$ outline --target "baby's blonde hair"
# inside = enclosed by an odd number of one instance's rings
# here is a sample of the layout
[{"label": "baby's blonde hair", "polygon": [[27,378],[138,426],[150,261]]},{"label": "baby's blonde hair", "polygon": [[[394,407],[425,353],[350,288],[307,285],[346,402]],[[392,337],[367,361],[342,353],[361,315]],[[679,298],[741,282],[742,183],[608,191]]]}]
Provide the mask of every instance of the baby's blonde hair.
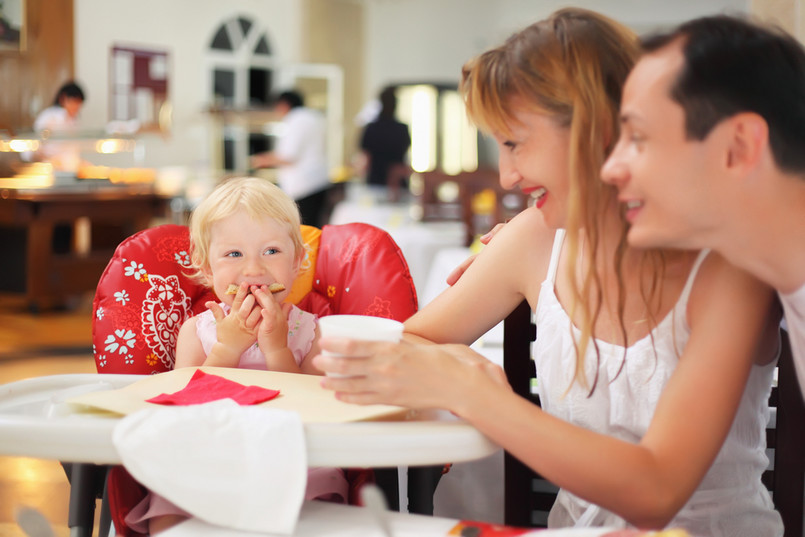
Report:
[{"label": "baby's blonde hair", "polygon": [[194,276],[205,283],[207,279],[201,271],[209,266],[209,248],[213,224],[240,211],[245,211],[252,219],[271,218],[284,225],[294,245],[295,258],[300,259],[304,252],[304,248],[300,228],[301,223],[298,208],[293,200],[286,195],[282,190],[267,180],[253,177],[241,177],[226,180],[217,186],[194,210],[189,221],[191,249],[191,262],[195,271]]}]

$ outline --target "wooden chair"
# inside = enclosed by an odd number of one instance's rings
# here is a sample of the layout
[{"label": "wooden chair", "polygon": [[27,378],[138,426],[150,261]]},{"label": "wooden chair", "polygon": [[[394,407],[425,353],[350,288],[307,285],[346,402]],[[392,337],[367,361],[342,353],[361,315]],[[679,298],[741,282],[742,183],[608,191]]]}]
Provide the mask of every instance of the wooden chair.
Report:
[{"label": "wooden chair", "polygon": [[467,236],[466,241],[467,245],[472,244],[476,236],[486,233],[497,224],[506,222],[528,207],[528,196],[524,195],[519,189],[507,190],[500,183],[498,169],[483,167],[472,171],[463,172],[456,177],[462,188],[462,219],[465,224]]},{"label": "wooden chair", "polygon": [[[769,468],[762,476],[763,482],[771,493],[775,508],[781,515],[785,528],[784,537],[803,537],[803,511],[805,476],[805,402],[797,380],[788,334],[781,330],[781,351],[777,368],[777,385],[772,388],[769,404],[772,409],[772,418],[767,429],[767,448],[774,451]],[[558,489],[506,452],[504,467],[504,484],[505,521],[506,525],[545,527],[548,513],[554,502]],[[529,305],[524,301],[504,320],[504,368],[510,383],[516,393],[539,405],[539,399],[531,390],[532,379],[536,377],[534,363],[531,357],[531,344],[537,336]]]},{"label": "wooden chair", "polygon": [[439,170],[433,170],[418,174],[420,180],[418,185],[412,186],[412,192],[415,202],[421,210],[421,221],[462,221],[462,201],[463,191],[462,186],[457,176],[448,174]]},{"label": "wooden chair", "polygon": [[803,511],[805,475],[805,404],[794,367],[790,343],[787,332],[782,330],[782,346],[777,368],[777,385],[772,388],[769,404],[772,409],[772,419],[767,430],[767,450],[773,450],[774,455],[769,468],[762,476],[764,483],[771,492],[775,507],[781,515],[785,528],[784,537],[803,537]]},{"label": "wooden chair", "polygon": [[388,201],[395,203],[401,201],[403,197],[402,193],[408,189],[408,181],[412,171],[411,167],[404,163],[395,163],[389,167],[386,180],[388,193]]},{"label": "wooden chair", "polygon": [[[555,500],[558,489],[507,452],[504,457],[504,521],[506,525],[524,527],[547,527],[547,515]],[[531,357],[531,346],[537,337],[536,327],[532,321],[532,312],[527,302],[524,301],[504,319],[503,353],[503,365],[509,382],[516,394],[539,405],[539,397],[531,392],[532,380],[536,375],[534,362]]]}]

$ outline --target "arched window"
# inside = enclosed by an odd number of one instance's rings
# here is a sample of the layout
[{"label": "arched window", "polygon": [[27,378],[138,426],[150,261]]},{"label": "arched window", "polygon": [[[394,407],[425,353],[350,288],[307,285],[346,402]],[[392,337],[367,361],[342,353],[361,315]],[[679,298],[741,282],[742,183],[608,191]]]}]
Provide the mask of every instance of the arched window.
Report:
[{"label": "arched window", "polygon": [[273,71],[274,66],[270,44],[265,29],[260,27],[253,19],[240,15],[226,20],[217,28],[209,44],[208,55],[210,59],[210,89],[213,104],[218,107],[242,109],[267,106],[272,91]]}]

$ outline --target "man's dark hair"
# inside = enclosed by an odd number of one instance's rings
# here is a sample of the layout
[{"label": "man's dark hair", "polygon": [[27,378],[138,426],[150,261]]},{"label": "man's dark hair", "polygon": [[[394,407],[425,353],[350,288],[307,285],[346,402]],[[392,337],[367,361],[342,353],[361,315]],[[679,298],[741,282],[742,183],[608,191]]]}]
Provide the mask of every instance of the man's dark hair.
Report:
[{"label": "man's dark hair", "polygon": [[386,88],[381,92],[380,97],[381,109],[379,113],[379,117],[390,119],[394,119],[395,117],[397,103],[396,92],[396,88],[392,86]]},{"label": "man's dark hair", "polygon": [[304,101],[302,95],[298,92],[294,90],[286,91],[279,94],[276,99],[276,103],[282,102],[286,103],[289,107],[291,109],[304,106]]},{"label": "man's dark hair", "polygon": [[54,99],[53,106],[60,106],[60,101],[63,97],[80,99],[81,101],[85,101],[85,96],[81,87],[76,83],[72,81],[69,81],[62,86],[58,91]]},{"label": "man's dark hair", "polygon": [[766,27],[735,16],[720,15],[692,20],[667,33],[657,34],[642,39],[643,52],[652,52],[662,48],[677,39],[682,39],[684,63],[671,87],[671,98],[684,108],[687,139],[703,140],[720,121],[743,112],[753,112],[763,117],[768,126],[771,150],[777,165],[786,172],[805,173],[805,57],[805,50],[795,39],[778,28]]}]

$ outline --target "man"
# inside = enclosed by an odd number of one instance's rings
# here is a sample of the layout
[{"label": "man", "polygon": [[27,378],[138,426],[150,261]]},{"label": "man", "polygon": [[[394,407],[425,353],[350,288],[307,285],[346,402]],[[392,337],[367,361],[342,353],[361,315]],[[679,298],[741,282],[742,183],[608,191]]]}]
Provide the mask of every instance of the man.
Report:
[{"label": "man", "polygon": [[805,392],[805,51],[792,36],[733,17],[718,16],[689,21],[670,33],[644,39],[644,53],[627,80],[622,101],[620,139],[603,169],[603,179],[617,186],[630,224],[628,239],[632,245],[689,248],[711,248],[777,289],[783,304],[801,387]]},{"label": "man", "polygon": [[[367,184],[391,188],[394,193],[391,198],[396,198],[400,183],[389,185],[389,171],[397,165],[405,166],[406,156],[411,144],[409,126],[397,120],[395,116],[397,101],[394,87],[387,87],[380,95],[381,110],[377,118],[366,126],[362,134],[360,146],[368,158],[368,165]],[[407,175],[402,180],[407,183]]]},{"label": "man", "polygon": [[325,147],[326,143],[326,124],[321,114],[304,106],[302,95],[292,90],[279,94],[273,107],[282,120],[282,130],[274,151],[254,155],[251,159],[252,168],[277,167],[279,186],[298,204],[303,224],[319,227],[323,226],[322,215],[329,186]]}]

